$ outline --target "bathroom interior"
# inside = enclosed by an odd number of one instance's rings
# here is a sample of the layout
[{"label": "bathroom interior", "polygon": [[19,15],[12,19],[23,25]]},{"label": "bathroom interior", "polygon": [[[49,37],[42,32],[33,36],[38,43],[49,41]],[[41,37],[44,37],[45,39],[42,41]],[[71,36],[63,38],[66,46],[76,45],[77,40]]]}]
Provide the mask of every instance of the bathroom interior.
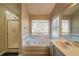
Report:
[{"label": "bathroom interior", "polygon": [[3,3],[1,4],[0,5],[0,56],[79,56],[79,39],[78,41],[79,37],[79,4],[77,3]]}]

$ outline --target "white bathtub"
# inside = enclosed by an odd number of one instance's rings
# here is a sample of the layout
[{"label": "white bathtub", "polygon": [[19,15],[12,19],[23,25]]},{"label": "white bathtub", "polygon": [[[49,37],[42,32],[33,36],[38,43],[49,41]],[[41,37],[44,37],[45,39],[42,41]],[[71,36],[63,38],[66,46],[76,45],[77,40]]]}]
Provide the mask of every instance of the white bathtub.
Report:
[{"label": "white bathtub", "polygon": [[28,37],[28,38],[22,41],[22,47],[33,47],[31,46],[35,47],[33,46],[37,47],[36,46],[40,47],[45,46],[49,46],[49,39],[47,35],[42,36],[36,35],[34,36]]}]

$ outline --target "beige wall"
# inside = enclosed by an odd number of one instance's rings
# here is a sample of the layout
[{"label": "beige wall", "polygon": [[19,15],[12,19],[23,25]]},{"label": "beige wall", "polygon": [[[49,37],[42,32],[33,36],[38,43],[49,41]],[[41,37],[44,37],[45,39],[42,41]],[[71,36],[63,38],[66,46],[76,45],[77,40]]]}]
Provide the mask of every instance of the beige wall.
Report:
[{"label": "beige wall", "polygon": [[61,17],[63,18],[61,19],[66,20],[71,20],[71,16],[69,15],[65,15]]},{"label": "beige wall", "polygon": [[79,11],[75,12],[72,16],[72,34],[79,34]]},{"label": "beige wall", "polygon": [[29,23],[29,19],[30,21],[28,10],[26,4],[22,4],[21,8],[22,6],[22,12],[21,10],[22,14],[22,17],[21,15],[22,21],[21,25],[22,23],[22,39],[26,38],[30,33],[30,29],[28,28],[30,28]]},{"label": "beige wall", "polygon": [[29,37],[30,33],[30,23],[29,25],[30,21],[29,23],[30,19],[30,18],[28,10],[26,4],[22,3],[24,4],[21,4],[21,35],[20,46],[19,55],[20,55],[24,54],[22,52],[23,47],[22,49],[23,44],[23,40],[27,38],[28,35]]},{"label": "beige wall", "polygon": [[4,51],[5,49],[5,10],[6,10],[0,3],[0,52]]},{"label": "beige wall", "polygon": [[32,19],[37,20],[50,20],[50,16],[48,15],[31,15],[31,20],[34,20]]},{"label": "beige wall", "polygon": [[[5,7],[7,11],[9,11],[19,18],[18,21],[19,21],[19,25],[20,25],[20,16],[22,15],[20,14],[20,4],[13,3],[13,4],[8,4],[6,3],[6,4],[3,3],[2,5],[3,5],[3,7]],[[8,40],[8,35],[7,34],[8,33],[8,30],[7,29],[8,27],[7,26],[8,23],[7,22],[10,20],[10,21],[13,20],[13,18],[12,15],[9,16],[7,17],[7,16],[6,16],[6,19],[5,19],[5,31],[6,32],[5,35],[6,37],[5,37],[5,50],[6,52],[17,52],[19,49],[10,49],[8,48],[8,45],[7,46],[8,42],[7,41]],[[22,35],[20,34],[20,30],[21,29],[20,26],[19,26],[19,30],[18,30],[19,31],[19,36]],[[20,39],[18,40],[19,43]],[[8,15],[5,13],[5,15]],[[10,17],[9,19],[8,17]],[[20,38],[20,37],[19,37]]]},{"label": "beige wall", "polygon": [[[10,50],[7,48],[7,20],[6,20],[6,10],[8,10],[17,15],[17,16],[21,16],[19,14],[20,13],[19,11],[21,10],[18,10],[16,11],[16,7],[17,9],[20,9],[20,7],[18,7],[18,3],[17,6],[15,6],[16,4],[0,4],[0,50],[2,52]],[[12,51],[15,49],[11,50]],[[20,5],[20,4],[19,4]],[[16,12],[15,12],[16,11]],[[18,12],[17,11],[18,11]],[[9,19],[8,19],[9,20]]]}]

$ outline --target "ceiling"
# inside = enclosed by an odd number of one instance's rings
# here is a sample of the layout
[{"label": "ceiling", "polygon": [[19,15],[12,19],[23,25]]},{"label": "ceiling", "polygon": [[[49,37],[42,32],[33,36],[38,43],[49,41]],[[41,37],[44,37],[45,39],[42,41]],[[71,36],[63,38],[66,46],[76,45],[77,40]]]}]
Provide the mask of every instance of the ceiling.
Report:
[{"label": "ceiling", "polygon": [[3,3],[4,6],[8,8],[7,9],[16,14],[19,14],[20,12],[20,8],[18,7],[20,7],[18,3]]},{"label": "ceiling", "polygon": [[17,3],[3,3],[2,5],[6,7],[7,8],[6,11],[6,20],[18,20],[19,19],[18,16],[20,12],[20,7],[19,9],[20,5]]},{"label": "ceiling", "polygon": [[79,11],[79,4],[73,4],[71,5],[63,11],[63,15],[71,15],[77,11],[78,9]]},{"label": "ceiling", "polygon": [[6,11],[6,20],[19,20],[19,18],[13,13],[7,10]]},{"label": "ceiling", "polygon": [[52,12],[55,6],[55,3],[27,3],[27,7],[30,14],[33,15],[50,15]]}]

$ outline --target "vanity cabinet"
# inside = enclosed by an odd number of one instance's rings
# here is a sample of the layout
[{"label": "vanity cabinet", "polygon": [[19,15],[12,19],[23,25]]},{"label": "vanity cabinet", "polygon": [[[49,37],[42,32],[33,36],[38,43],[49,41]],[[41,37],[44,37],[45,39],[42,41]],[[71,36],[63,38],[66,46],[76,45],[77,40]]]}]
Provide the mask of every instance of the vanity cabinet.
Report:
[{"label": "vanity cabinet", "polygon": [[53,43],[50,42],[50,56],[51,56],[55,55],[53,53]]},{"label": "vanity cabinet", "polygon": [[65,56],[54,44],[53,47],[53,55],[56,56]]},{"label": "vanity cabinet", "polygon": [[50,56],[65,56],[55,45],[51,42],[50,43]]}]

